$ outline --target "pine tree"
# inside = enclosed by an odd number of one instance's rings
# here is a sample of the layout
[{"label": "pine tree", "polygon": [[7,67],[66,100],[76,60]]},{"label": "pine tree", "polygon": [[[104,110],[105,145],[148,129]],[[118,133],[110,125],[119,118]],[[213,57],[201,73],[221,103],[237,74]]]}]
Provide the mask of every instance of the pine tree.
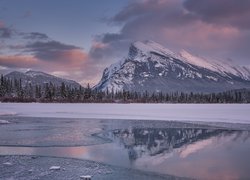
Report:
[{"label": "pine tree", "polygon": [[89,100],[91,98],[92,92],[89,84],[88,82],[87,87],[84,92],[84,100]]}]

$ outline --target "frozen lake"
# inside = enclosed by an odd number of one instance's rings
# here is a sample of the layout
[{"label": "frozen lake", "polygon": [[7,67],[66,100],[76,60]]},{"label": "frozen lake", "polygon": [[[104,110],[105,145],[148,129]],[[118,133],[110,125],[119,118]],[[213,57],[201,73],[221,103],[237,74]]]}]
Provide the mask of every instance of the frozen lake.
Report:
[{"label": "frozen lake", "polygon": [[[161,179],[177,177],[216,179],[250,179],[249,169],[250,165],[249,153],[250,147],[250,106],[242,104],[210,105],[193,104],[189,105],[183,104],[43,104],[33,103],[29,104],[15,103],[1,103],[0,108],[0,153],[4,158],[0,156],[1,178],[17,178],[21,176],[27,179],[36,177],[37,175],[26,173],[31,167],[43,178],[61,179],[71,174],[71,178],[76,173],[77,163],[74,168],[68,164],[75,164],[72,160],[63,158],[74,158],[83,160],[83,166],[87,164],[102,163],[108,167],[98,164],[93,165],[102,168],[95,171],[87,171],[99,179],[127,179],[129,174],[137,179],[152,179],[153,175],[148,172],[167,175],[158,177]],[[46,166],[46,161],[51,162],[50,165],[66,166],[66,173],[52,174]],[[32,159],[10,155],[27,155],[37,157]],[[41,159],[43,165],[36,159],[41,156],[49,159]],[[55,161],[59,164],[53,164],[52,157],[60,157]],[[127,168],[135,170],[132,174]],[[121,168],[118,172],[115,168]],[[67,173],[67,169],[73,170]],[[93,163],[88,162],[84,160],[89,160]],[[96,172],[101,172],[102,176]]]},{"label": "frozen lake", "polygon": [[122,119],[145,120],[163,120],[170,121],[172,120],[185,121],[219,122],[238,123],[250,123],[250,104],[67,104],[39,103],[0,103],[0,115],[16,115],[20,116],[41,117],[56,117],[83,118],[112,119]]}]

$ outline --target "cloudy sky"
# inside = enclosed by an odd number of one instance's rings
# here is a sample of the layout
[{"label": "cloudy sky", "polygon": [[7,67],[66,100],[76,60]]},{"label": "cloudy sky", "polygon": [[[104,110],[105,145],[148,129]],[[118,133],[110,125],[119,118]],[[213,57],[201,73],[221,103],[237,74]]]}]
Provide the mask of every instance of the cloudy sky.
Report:
[{"label": "cloudy sky", "polygon": [[161,44],[174,51],[179,51],[184,49],[196,54],[232,61],[237,64],[244,65],[250,65],[250,0],[124,0],[120,1],[116,0],[40,0],[0,0],[0,73],[5,73],[15,70],[25,71],[30,69],[42,71],[63,77],[72,79],[84,84],[89,83],[94,84],[100,79],[103,69],[112,63],[117,61],[126,55],[130,44],[135,41],[152,40]]}]

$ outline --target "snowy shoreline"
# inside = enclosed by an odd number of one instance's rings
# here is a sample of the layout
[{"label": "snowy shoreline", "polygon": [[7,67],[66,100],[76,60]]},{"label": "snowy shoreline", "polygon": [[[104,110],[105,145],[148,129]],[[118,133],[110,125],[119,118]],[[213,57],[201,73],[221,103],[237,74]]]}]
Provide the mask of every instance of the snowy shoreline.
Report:
[{"label": "snowy shoreline", "polygon": [[[149,180],[153,178],[158,180],[169,179],[189,179],[187,178],[182,178],[163,174],[165,175],[158,174],[151,172],[147,172],[139,170],[135,170],[119,167],[108,165],[105,164],[87,160],[82,160],[71,158],[64,158],[41,156],[34,156],[14,155],[0,156],[0,166],[2,174],[0,174],[0,179],[18,179],[22,180],[31,179],[54,179],[58,180],[63,179],[80,179],[81,176],[86,175],[90,175],[94,177],[94,179],[127,179],[129,175],[129,177],[133,179],[144,179]],[[49,169],[55,165],[60,165],[60,169],[56,170]]]},{"label": "snowy shoreline", "polygon": [[75,118],[117,119],[140,120],[163,120],[167,121],[200,122],[213,122],[236,123],[250,124],[250,104],[92,104],[94,103],[87,104],[64,103],[66,104],[57,103],[0,103],[0,116],[12,115],[34,117],[42,117]]}]

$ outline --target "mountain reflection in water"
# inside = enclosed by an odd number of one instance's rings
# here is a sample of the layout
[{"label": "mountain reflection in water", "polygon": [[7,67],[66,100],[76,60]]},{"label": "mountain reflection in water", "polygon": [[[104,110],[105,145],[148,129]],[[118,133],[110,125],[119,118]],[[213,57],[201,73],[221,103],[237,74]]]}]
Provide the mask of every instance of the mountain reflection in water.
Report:
[{"label": "mountain reflection in water", "polygon": [[250,146],[250,135],[249,131],[203,128],[129,128],[125,129],[118,129],[101,133],[92,137],[113,140],[103,144],[74,147],[12,147],[0,146],[0,155],[18,154],[51,156],[66,157],[84,159],[120,166],[165,174],[202,179],[250,179],[250,158],[249,154]]},{"label": "mountain reflection in water", "polygon": [[111,139],[123,146],[128,150],[128,155],[131,162],[132,162],[143,156],[143,155],[154,156],[161,154],[165,154],[173,152],[175,149],[179,149],[182,147],[186,147],[198,142],[207,140],[214,137],[219,138],[221,137],[234,136],[234,138],[249,139],[249,133],[244,131],[231,130],[217,129],[183,129],[171,128],[167,129],[143,128],[132,128],[130,129],[122,129],[111,131],[102,135],[103,136]]}]

